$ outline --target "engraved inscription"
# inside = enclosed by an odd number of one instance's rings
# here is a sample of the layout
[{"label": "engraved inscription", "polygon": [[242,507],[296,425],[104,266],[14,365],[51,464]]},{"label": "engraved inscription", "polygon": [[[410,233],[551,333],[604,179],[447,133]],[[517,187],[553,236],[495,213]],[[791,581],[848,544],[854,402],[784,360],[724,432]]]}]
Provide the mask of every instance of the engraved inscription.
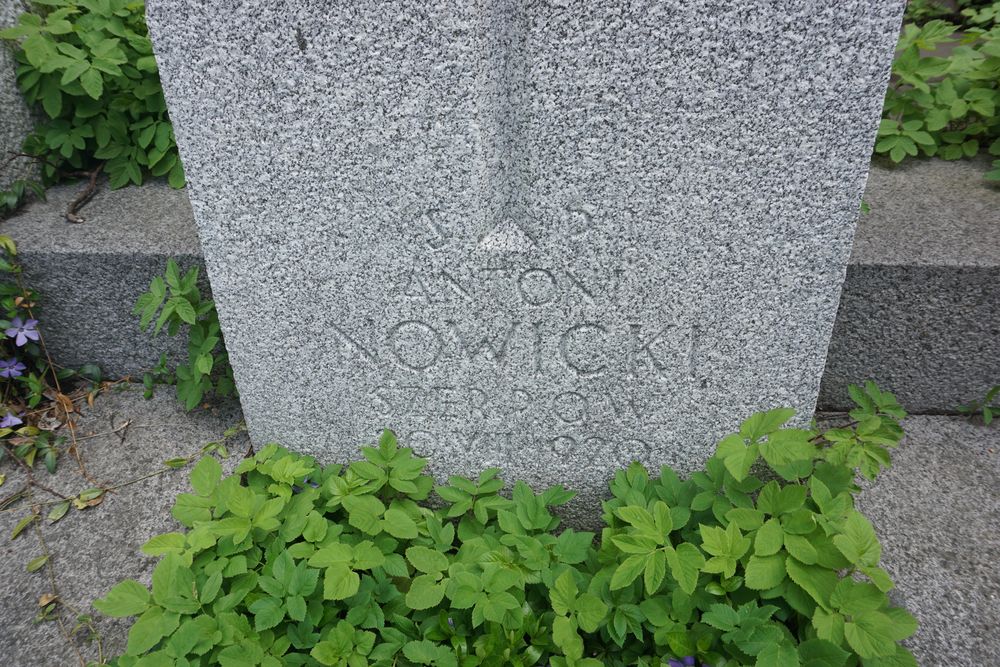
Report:
[{"label": "engraved inscription", "polygon": [[615,298],[622,273],[616,272],[611,278],[601,279],[596,276],[585,276],[573,270],[534,266],[523,268],[503,266],[477,268],[462,276],[447,271],[427,272],[413,272],[403,276],[396,288],[400,295],[411,301],[430,305],[463,302],[477,302],[496,294],[514,296],[516,302],[526,306],[538,307],[566,302],[571,303],[594,304],[601,297]]},{"label": "engraved inscription", "polygon": [[489,364],[497,369],[514,367],[526,373],[542,373],[559,368],[569,370],[578,379],[597,378],[613,372],[632,379],[680,380],[694,378],[698,360],[695,339],[697,328],[679,325],[651,326],[633,322],[613,328],[591,321],[567,325],[515,320],[484,327],[449,319],[442,322],[407,319],[393,324],[382,337],[372,330],[351,335],[335,325],[336,344],[346,358],[356,358],[369,365],[380,366],[385,360],[403,369],[417,373],[440,369],[447,370],[464,363]]}]

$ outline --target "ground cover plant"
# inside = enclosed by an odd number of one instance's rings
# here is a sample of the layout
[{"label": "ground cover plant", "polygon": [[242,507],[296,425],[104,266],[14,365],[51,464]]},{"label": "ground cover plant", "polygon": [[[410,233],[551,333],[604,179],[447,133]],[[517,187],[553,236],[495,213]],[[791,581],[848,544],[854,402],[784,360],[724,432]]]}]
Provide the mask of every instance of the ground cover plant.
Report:
[{"label": "ground cover plant", "polygon": [[[887,93],[875,151],[886,155],[894,162],[900,162],[909,156],[926,155],[952,160],[986,153],[1000,157],[1000,40],[1000,3],[961,3],[963,7],[949,9],[940,3],[911,3],[892,69],[892,77]],[[1000,180],[1000,159],[987,174],[987,179]],[[941,15],[954,19],[959,23],[937,18],[921,22],[925,17]]]},{"label": "ground cover plant", "polygon": [[[37,161],[45,184],[51,184],[67,177],[95,176],[103,169],[112,188],[141,183],[148,176],[165,176],[172,187],[183,187],[185,179],[172,131],[145,21],[144,2],[131,0],[34,0],[31,11],[20,14],[17,25],[0,31],[0,36],[14,43],[17,65],[17,82],[27,102],[40,111],[35,131],[23,144],[23,158]],[[3,205],[26,190],[22,183],[17,192],[0,193]]]},{"label": "ground cover plant", "polygon": [[146,397],[151,397],[156,383],[176,384],[176,397],[189,411],[209,396],[235,396],[236,389],[214,301],[203,297],[199,288],[199,267],[193,267],[182,275],[175,260],[169,259],[164,276],[153,277],[148,290],[139,297],[132,312],[140,318],[139,325],[144,330],[151,329],[154,337],[164,330],[173,337],[186,328],[188,360],[171,369],[164,354],[155,369],[144,374],[143,381]]},{"label": "ground cover plant", "polygon": [[66,449],[66,437],[53,435],[54,431],[70,421],[75,410],[74,404],[83,394],[69,390],[83,380],[87,383],[100,383],[100,368],[89,366],[76,370],[60,367],[54,364],[46,349],[41,325],[37,315],[38,295],[22,283],[16,245],[10,237],[0,236],[0,349],[0,386],[2,390],[2,403],[0,407],[0,460],[11,455],[29,468],[40,462],[51,472],[56,468],[58,455]]},{"label": "ground cover plant", "polygon": [[550,665],[558,667],[713,665],[900,666],[917,664],[900,642],[915,631],[915,620],[885,596],[894,584],[879,564],[881,550],[871,523],[853,507],[858,474],[873,480],[889,463],[889,451],[903,436],[897,419],[905,415],[893,397],[871,384],[850,391],[858,406],[843,427],[823,430],[786,427],[794,411],[781,409],[754,415],[722,441],[704,469],[683,480],[666,466],[653,476],[638,463],[618,472],[610,484],[612,497],[604,503],[601,535],[561,527],[553,510],[574,495],[558,485],[539,493],[518,482],[507,496],[496,468],[437,487],[423,471],[427,463],[386,432],[376,447],[362,448],[362,461],[325,466],[271,444],[239,465],[236,474],[223,480],[219,462],[207,455],[192,469],[192,493],[178,496],[172,515],[188,529],[154,537],[142,549],[161,558],[154,571],[151,591],[135,581],[122,581],[93,605],[108,616],[135,616],[125,653],[110,663],[122,667],[164,665],[331,665],[354,667],[369,665]]}]

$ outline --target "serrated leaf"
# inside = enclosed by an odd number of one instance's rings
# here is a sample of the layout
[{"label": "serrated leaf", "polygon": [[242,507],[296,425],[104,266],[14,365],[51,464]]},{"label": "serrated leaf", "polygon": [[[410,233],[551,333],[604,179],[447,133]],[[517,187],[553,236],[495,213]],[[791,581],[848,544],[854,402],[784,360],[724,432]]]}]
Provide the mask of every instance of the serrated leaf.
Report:
[{"label": "serrated leaf", "polygon": [[893,656],[896,652],[896,645],[892,629],[893,623],[889,617],[879,611],[867,611],[856,615],[849,621],[845,623],[844,629],[845,637],[848,643],[857,653],[862,658],[871,658],[883,656]]},{"label": "serrated leaf", "polygon": [[100,98],[103,92],[103,78],[100,71],[92,67],[80,75],[79,80],[85,92],[92,98],[96,100]]},{"label": "serrated leaf", "polygon": [[429,574],[442,572],[448,569],[448,560],[446,556],[438,551],[422,546],[415,546],[407,549],[405,553],[407,559],[418,571]]},{"label": "serrated leaf", "polygon": [[445,584],[439,583],[433,575],[419,575],[412,580],[410,589],[407,593],[405,598],[407,606],[415,610],[419,610],[428,609],[435,606],[440,603],[444,596],[446,588]]},{"label": "serrated leaf", "polygon": [[756,555],[761,556],[770,556],[775,554],[783,547],[784,535],[779,519],[772,518],[767,520],[757,532],[754,541],[754,550]]},{"label": "serrated leaf", "polygon": [[786,575],[785,559],[783,555],[778,554],[769,556],[751,556],[745,571],[745,585],[749,588],[756,590],[767,590],[780,584],[784,579]]},{"label": "serrated leaf", "polygon": [[175,532],[171,532],[152,537],[141,547],[141,551],[146,554],[152,556],[157,556],[172,552],[179,553],[183,551],[185,547],[186,538],[183,534]]},{"label": "serrated leaf", "polygon": [[822,639],[810,639],[799,644],[798,649],[799,659],[803,667],[842,667],[850,655],[837,645]]},{"label": "serrated leaf", "polygon": [[104,598],[98,599],[93,602],[93,606],[99,611],[111,617],[124,617],[142,614],[149,606],[150,595],[148,590],[135,580],[125,580],[113,587]]},{"label": "serrated leaf", "polygon": [[800,667],[799,657],[795,647],[786,641],[779,643],[769,643],[757,656],[756,667]]},{"label": "serrated leaf", "polygon": [[662,550],[658,550],[650,554],[646,561],[644,571],[644,584],[647,595],[653,596],[661,585],[665,577],[666,571],[666,556]]},{"label": "serrated leaf", "polygon": [[222,468],[220,463],[211,455],[206,455],[199,460],[192,470],[190,480],[191,486],[198,495],[205,496],[209,496],[217,487],[222,475]]},{"label": "serrated leaf", "polygon": [[346,565],[338,564],[327,568],[324,577],[324,599],[331,600],[340,600],[348,598],[356,594],[360,586],[360,576]]},{"label": "serrated leaf", "polygon": [[608,607],[606,603],[598,597],[590,593],[583,593],[577,599],[574,605],[574,612],[581,629],[587,632],[595,632],[608,613]]},{"label": "serrated leaf", "polygon": [[610,590],[617,590],[625,587],[631,584],[643,571],[645,567],[646,556],[639,554],[628,557],[617,567],[610,581]]},{"label": "serrated leaf", "polygon": [[689,594],[693,593],[697,585],[699,573],[705,563],[704,556],[697,547],[689,543],[680,543],[675,549],[666,551],[666,558],[672,575],[678,582],[682,590]]},{"label": "serrated leaf", "polygon": [[872,566],[877,565],[881,555],[881,547],[871,523],[860,512],[853,512],[844,523],[842,533],[833,537],[833,541],[838,550],[853,564]]},{"label": "serrated leaf", "polygon": [[403,511],[398,509],[390,508],[385,512],[383,522],[383,529],[392,536],[401,539],[412,539],[417,537],[418,531],[416,523]]},{"label": "serrated leaf", "polygon": [[254,614],[254,627],[257,632],[269,629],[275,626],[283,620],[285,616],[285,609],[282,600],[271,597],[266,597],[257,600],[248,606],[248,610]]}]

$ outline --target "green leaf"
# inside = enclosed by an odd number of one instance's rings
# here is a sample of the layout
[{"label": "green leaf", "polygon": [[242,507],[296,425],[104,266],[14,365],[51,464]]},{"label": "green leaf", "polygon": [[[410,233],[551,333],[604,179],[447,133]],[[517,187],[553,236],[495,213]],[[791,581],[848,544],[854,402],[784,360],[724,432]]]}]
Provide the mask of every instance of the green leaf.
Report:
[{"label": "green leaf", "polygon": [[789,408],[778,408],[762,413],[756,413],[742,423],[740,429],[740,433],[747,438],[751,440],[756,440],[779,429],[790,419],[794,416],[796,410]]},{"label": "green leaf", "polygon": [[744,437],[740,434],[731,434],[719,442],[715,456],[723,461],[726,468],[737,481],[744,480],[758,457],[759,445],[754,442],[748,446],[744,443]]},{"label": "green leaf", "polygon": [[835,572],[817,565],[807,565],[797,562],[793,557],[786,560],[785,565],[789,578],[796,584],[803,589],[823,608],[827,610],[831,610],[830,598],[838,583],[838,578]]},{"label": "green leaf", "polygon": [[878,610],[887,604],[888,600],[885,594],[872,584],[858,582],[846,577],[839,581],[830,598],[831,605],[843,614],[852,615],[868,611]]},{"label": "green leaf", "polygon": [[411,609],[418,610],[428,609],[435,606],[440,603],[444,596],[446,585],[438,582],[434,575],[421,575],[414,578],[405,599],[407,604]]},{"label": "green leaf", "polygon": [[754,550],[756,555],[761,556],[770,556],[775,554],[782,548],[784,541],[784,535],[779,519],[771,518],[757,531],[754,542]]},{"label": "green leaf", "polygon": [[192,470],[190,480],[192,487],[197,494],[203,496],[211,495],[218,485],[222,475],[222,471],[221,464],[212,455],[207,455],[202,457]]},{"label": "green leaf", "polygon": [[59,83],[64,86],[79,78],[82,74],[88,70],[90,66],[86,61],[80,61],[69,65],[64,71]]},{"label": "green leaf", "polygon": [[767,645],[757,656],[756,667],[799,667],[800,663],[798,654],[795,647],[787,642],[775,643]]},{"label": "green leaf", "polygon": [[853,617],[844,627],[845,637],[848,643],[857,653],[861,658],[872,658],[882,656],[890,656],[896,653],[896,646],[893,630],[893,621],[886,615],[877,611],[866,611]]},{"label": "green leaf", "polygon": [[402,510],[391,508],[385,512],[383,523],[384,531],[399,539],[412,539],[417,537],[418,531],[416,523]]},{"label": "green leaf", "polygon": [[369,535],[376,535],[381,532],[381,524],[380,519],[385,510],[385,506],[374,496],[367,495],[365,496],[348,496],[342,499],[342,504],[348,512],[348,521],[350,525]]},{"label": "green leaf", "polygon": [[178,316],[184,322],[191,325],[195,324],[197,320],[197,316],[194,308],[187,298],[179,296],[173,296],[167,300],[166,307],[171,308]]},{"label": "green leaf", "polygon": [[666,556],[662,550],[657,550],[651,554],[646,560],[644,571],[644,584],[647,595],[654,595],[662,583],[666,573]]},{"label": "green leaf", "polygon": [[32,514],[21,519],[16,525],[11,534],[11,540],[15,539],[30,525],[40,517],[36,514]]},{"label": "green leaf", "polygon": [[133,624],[128,633],[127,654],[131,656],[140,655],[155,646],[163,637],[168,635],[176,629],[179,623],[178,613],[166,612],[161,608],[153,607],[147,611]]},{"label": "green leaf", "polygon": [[877,565],[881,555],[881,547],[871,523],[860,512],[853,512],[844,523],[842,534],[833,537],[833,541],[838,550],[853,564],[869,566]]},{"label": "green leaf", "polygon": [[610,590],[617,590],[625,587],[631,584],[644,570],[647,557],[640,554],[636,554],[628,557],[618,566],[613,575],[610,582]]},{"label": "green leaf", "polygon": [[691,595],[696,588],[700,570],[705,564],[704,556],[697,547],[689,543],[681,543],[675,549],[666,551],[667,562],[670,566],[672,576],[677,580],[682,590]]},{"label": "green leaf", "polygon": [[578,589],[574,579],[572,569],[567,569],[555,580],[553,587],[549,591],[549,595],[553,610],[558,615],[567,615],[571,613],[578,593]]},{"label": "green leaf", "polygon": [[50,512],[47,517],[50,524],[54,523],[63,518],[68,511],[71,503],[67,500],[56,504]]},{"label": "green leaf", "polygon": [[770,556],[751,556],[745,572],[745,585],[749,588],[757,590],[766,590],[778,586],[784,579],[786,574],[785,557],[779,554]]},{"label": "green leaf", "polygon": [[344,564],[338,564],[327,568],[324,579],[324,599],[331,600],[342,600],[353,596],[360,588],[360,576]]},{"label": "green leaf", "polygon": [[771,433],[768,437],[766,442],[760,444],[760,453],[771,467],[785,466],[797,461],[810,460],[816,456],[817,452],[816,446],[811,442],[812,432],[800,429],[784,429]]},{"label": "green leaf", "polygon": [[186,181],[184,171],[180,160],[178,159],[174,164],[169,173],[168,178],[168,184],[173,188],[177,189],[185,187]]},{"label": "green leaf", "polygon": [[146,611],[149,607],[150,594],[146,587],[133,580],[125,580],[113,587],[104,598],[94,600],[93,605],[97,610],[111,617],[123,617],[139,615]]},{"label": "green leaf", "polygon": [[818,560],[818,553],[816,549],[807,538],[800,535],[789,535],[784,535],[783,543],[788,553],[801,562],[807,564],[816,564]]},{"label": "green leaf", "polygon": [[100,98],[103,92],[103,79],[100,71],[91,67],[80,75],[79,80],[86,93],[95,100]]},{"label": "green leaf", "polygon": [[821,639],[810,639],[799,644],[798,654],[802,667],[842,667],[849,657],[848,653],[832,642]]},{"label": "green leaf", "polygon": [[406,558],[418,571],[430,574],[442,572],[448,569],[448,560],[446,556],[438,551],[425,547],[419,546],[411,547],[406,550]]},{"label": "green leaf", "polygon": [[47,563],[49,559],[49,555],[43,555],[35,558],[28,562],[26,566],[26,571],[30,573],[35,572],[43,567]]},{"label": "green leaf", "polygon": [[184,551],[186,538],[185,535],[175,532],[171,532],[152,537],[141,547],[141,551],[146,554],[152,556],[158,556],[173,552],[178,553]]},{"label": "green leaf", "polygon": [[587,632],[595,632],[608,613],[608,607],[606,603],[594,594],[588,593],[583,593],[577,599],[574,606],[574,612],[581,629]]},{"label": "green leaf", "polygon": [[285,610],[282,600],[271,597],[258,599],[258,600],[248,606],[248,610],[254,614],[254,627],[257,632],[269,629],[275,626],[283,620],[285,616]]},{"label": "green leaf", "polygon": [[731,631],[738,627],[741,623],[741,619],[737,611],[728,605],[716,603],[711,605],[708,611],[702,614],[701,620],[706,623],[716,628],[725,632]]}]

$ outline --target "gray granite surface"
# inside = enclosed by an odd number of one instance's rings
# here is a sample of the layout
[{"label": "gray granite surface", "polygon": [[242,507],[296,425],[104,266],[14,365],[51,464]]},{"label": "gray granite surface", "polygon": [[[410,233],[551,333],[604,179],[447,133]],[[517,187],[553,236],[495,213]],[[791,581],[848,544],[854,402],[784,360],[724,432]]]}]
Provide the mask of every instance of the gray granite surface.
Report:
[{"label": "gray granite surface", "polygon": [[922,667],[985,667],[998,664],[1000,648],[1000,570],[997,566],[1000,538],[1000,422],[985,428],[960,417],[910,417],[903,422],[907,435],[901,447],[893,453],[893,467],[865,489],[856,505],[872,520],[882,544],[883,564],[898,586],[889,596],[912,612],[921,624],[916,634],[906,642]]},{"label": "gray granite surface", "polygon": [[715,438],[755,410],[790,404],[810,415],[817,395],[903,5],[898,0],[776,3],[652,2],[646,4],[563,2],[360,2],[339,6],[312,0],[283,3],[152,0],[147,15],[207,263],[252,437],[259,442],[280,436],[292,447],[337,460],[387,424],[430,455],[436,473],[469,472],[496,464],[535,485],[569,483],[593,501],[612,469],[633,458],[691,469],[706,457]]},{"label": "gray granite surface", "polygon": [[[1000,424],[986,428],[962,419],[943,417],[910,417],[903,423],[908,436],[894,455],[894,467],[861,495],[859,506],[872,518],[883,544],[883,565],[898,583],[892,595],[914,613],[921,625],[916,635],[908,642],[923,667],[987,667],[1000,652],[1000,576],[995,565],[1000,514]],[[180,529],[168,512],[177,493],[188,491],[188,470],[177,470],[120,488],[97,507],[72,512],[54,525],[43,524],[42,534],[52,555],[57,586],[66,603],[93,614],[90,604],[123,578],[134,578],[148,585],[155,561],[138,550],[151,535]],[[168,390],[145,402],[137,386],[127,391],[102,395],[80,420],[80,451],[88,473],[102,483],[115,484],[135,479],[157,469],[164,459],[192,454],[240,420],[237,406],[184,414]],[[29,531],[11,543],[7,536],[27,510],[21,501],[0,514],[0,654],[3,667],[70,667],[79,664],[76,653],[53,623],[34,624],[38,597],[50,590],[45,573],[26,574],[24,565],[42,552],[37,536]],[[80,477],[71,457],[64,457],[54,477],[40,471],[38,480],[54,490],[69,495],[92,485]],[[128,622],[97,616],[106,656],[123,651]],[[8,459],[0,462],[6,480],[0,489],[0,499],[22,487],[23,472]],[[235,440],[223,469],[230,472],[245,450],[246,440]],[[96,646],[76,643],[85,658],[96,658]],[[124,434],[118,428],[130,421]]]},{"label": "gray granite surface", "polygon": [[71,225],[62,217],[69,202],[75,198],[84,184],[68,184],[48,189],[46,200],[32,202],[18,215],[0,223],[0,233],[9,235],[18,243],[20,261],[24,269],[24,282],[41,294],[39,311],[42,330],[51,353],[62,366],[76,367],[93,362],[101,366],[106,377],[138,376],[155,365],[163,352],[172,361],[187,358],[185,337],[171,338],[162,333],[155,339],[141,329],[132,309],[138,297],[147,289],[153,277],[164,273],[168,258],[175,258],[183,270],[193,266],[203,267],[198,239],[191,217],[191,209],[184,192],[170,189],[164,182],[154,181],[141,187],[111,191],[103,181],[96,195],[79,213],[86,222]]},{"label": "gray granite surface", "polygon": [[[190,467],[122,485],[163,469],[163,460],[196,455],[207,442],[221,440],[225,430],[239,423],[242,415],[235,401],[213,409],[185,413],[169,388],[159,391],[151,401],[143,400],[141,385],[125,385],[125,392],[110,392],[98,397],[93,408],[84,407],[77,431],[80,455],[91,481],[82,477],[72,455],[63,455],[54,476],[39,467],[36,480],[59,494],[74,495],[94,486],[122,486],[107,494],[100,505],[81,511],[73,509],[55,524],[42,523],[41,532],[50,554],[56,586],[63,601],[75,610],[95,615],[107,658],[123,652],[130,619],[111,619],[98,615],[90,604],[122,579],[134,578],[149,586],[156,559],[139,552],[142,544],[154,535],[183,529],[169,514],[177,494],[189,491]],[[56,622],[35,623],[39,597],[51,591],[51,582],[45,570],[27,574],[25,564],[43,553],[38,534],[30,529],[11,542],[10,533],[31,506],[22,500],[0,512],[0,663],[5,667],[83,667],[78,656],[97,660],[97,644],[84,642],[85,631],[72,644],[63,637]],[[22,469],[7,458],[0,462],[0,474],[7,476],[0,492],[1,499],[21,489],[25,480]],[[221,462],[227,475],[233,470],[248,447],[245,435],[231,439],[231,456]],[[32,502],[58,501],[58,497],[36,489]],[[67,612],[63,617],[71,629],[76,619]]]},{"label": "gray granite surface", "polygon": [[894,392],[911,412],[948,412],[982,396],[1000,380],[1000,189],[983,178],[990,162],[985,159],[952,162],[924,159],[907,161],[896,167],[878,161],[871,170],[865,196],[872,210],[861,217],[829,351],[819,401],[824,408],[848,406],[847,384],[870,377]]},{"label": "gray granite surface", "polygon": [[[870,171],[864,199],[873,203],[873,210],[860,218],[820,390],[819,407],[826,409],[848,407],[847,385],[870,378],[893,390],[911,412],[945,413],[985,393],[1000,377],[1000,289],[1000,188],[987,185],[982,178],[987,163],[922,160],[891,169],[876,163]],[[182,342],[162,336],[154,339],[139,331],[130,306],[171,255],[185,266],[204,266],[186,190],[172,190],[156,181],[112,192],[103,189],[82,212],[86,224],[68,225],[61,215],[81,186],[71,185],[49,189],[47,201],[28,204],[20,214],[0,224],[0,233],[10,234],[18,243],[28,283],[42,293],[44,331],[55,358],[68,366],[97,362],[109,377],[137,376],[153,365],[163,351],[175,359],[184,355]]]},{"label": "gray granite surface", "polygon": [[[16,80],[15,71],[16,63],[11,45],[0,39],[0,191],[5,190],[15,180],[32,177],[35,173],[34,167],[27,160],[19,159],[7,164],[10,152],[19,152],[24,140],[33,129],[33,121],[31,113],[22,96]],[[0,0],[0,29],[16,25],[18,16],[25,10],[25,3],[20,0]]]}]

